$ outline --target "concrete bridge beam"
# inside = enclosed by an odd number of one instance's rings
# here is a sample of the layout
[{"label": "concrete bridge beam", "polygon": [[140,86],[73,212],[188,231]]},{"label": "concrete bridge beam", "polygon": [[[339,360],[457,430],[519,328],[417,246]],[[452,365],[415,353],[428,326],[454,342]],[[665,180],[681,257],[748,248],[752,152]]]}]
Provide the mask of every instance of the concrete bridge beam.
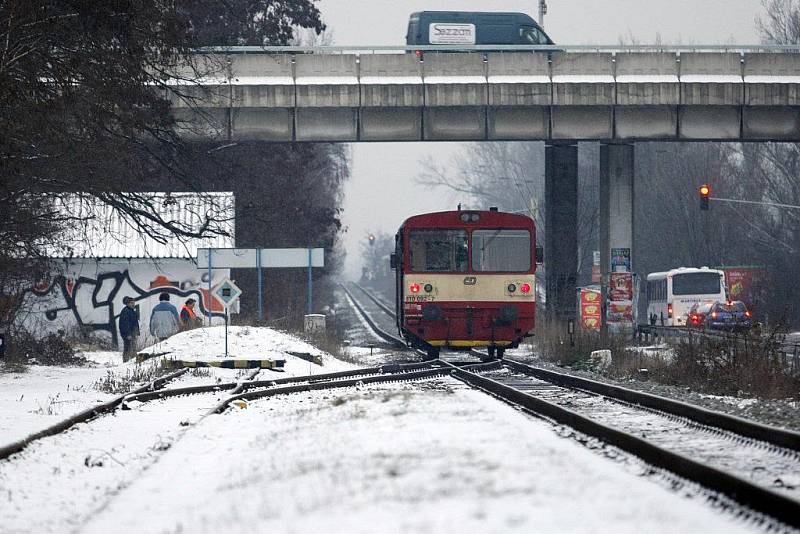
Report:
[{"label": "concrete bridge beam", "polygon": [[506,140],[525,139],[546,139],[550,137],[550,108],[552,101],[549,66],[546,54],[516,53],[489,53],[487,62],[488,102],[488,139]]},{"label": "concrete bridge beam", "polygon": [[391,140],[420,140],[422,136],[422,110],[424,103],[422,71],[422,62],[413,54],[375,54],[360,56],[360,71],[359,75],[361,108],[359,118],[361,139],[370,141]]},{"label": "concrete bridge beam", "polygon": [[553,98],[552,105],[551,133],[553,139],[590,139],[594,138],[607,139],[613,137],[613,107],[616,97],[612,55],[604,53],[562,53],[553,55],[551,75]]},{"label": "concrete bridge beam", "polygon": [[488,103],[486,65],[481,54],[437,53],[425,55],[423,65],[424,101],[424,140],[479,140],[486,139],[486,111]]}]

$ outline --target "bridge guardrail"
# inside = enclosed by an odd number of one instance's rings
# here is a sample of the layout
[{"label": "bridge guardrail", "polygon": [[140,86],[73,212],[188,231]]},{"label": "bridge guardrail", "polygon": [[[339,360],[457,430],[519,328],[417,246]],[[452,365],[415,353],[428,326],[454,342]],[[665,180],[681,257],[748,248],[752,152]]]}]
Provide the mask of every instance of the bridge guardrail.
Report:
[{"label": "bridge guardrail", "polygon": [[426,51],[449,52],[481,51],[490,52],[498,51],[519,52],[578,52],[601,53],[634,52],[666,52],[670,53],[693,52],[727,52],[732,53],[769,52],[800,53],[800,45],[770,45],[756,44],[754,45],[423,45],[407,46],[403,45],[353,46],[241,46],[215,47],[200,47],[193,52],[200,54],[217,54],[221,53],[238,54],[273,54],[277,53],[302,54],[386,53]]},{"label": "bridge guardrail", "polygon": [[[635,333],[638,340],[648,342],[652,339],[661,338],[665,340],[676,339],[686,339],[695,336],[699,338],[713,338],[718,340],[735,342],[749,339],[741,335],[682,327],[675,327],[655,325],[638,324]],[[769,342],[773,343],[778,353],[783,354],[785,360],[791,359],[790,363],[794,372],[800,372],[800,342],[785,341],[779,337],[771,339],[761,336],[749,336],[750,340],[756,342]]]}]

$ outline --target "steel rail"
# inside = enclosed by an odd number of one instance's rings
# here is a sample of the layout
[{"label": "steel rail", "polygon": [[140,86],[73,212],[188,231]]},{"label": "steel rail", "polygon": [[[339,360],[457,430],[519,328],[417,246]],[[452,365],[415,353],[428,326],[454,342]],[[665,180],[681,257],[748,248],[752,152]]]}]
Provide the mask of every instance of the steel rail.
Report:
[{"label": "steel rail", "polygon": [[[126,393],[103,403],[90,407],[44,429],[29,435],[22,439],[0,448],[0,460],[4,460],[16,453],[21,451],[33,442],[42,438],[58,434],[79,423],[87,421],[101,414],[111,412],[125,400],[132,393]],[[152,381],[134,390],[134,394],[141,393],[162,388],[165,384],[186,372],[189,369],[181,369]]]},{"label": "steel rail", "polygon": [[396,315],[395,310],[391,309],[387,304],[383,302],[372,294],[365,288],[356,282],[352,282],[353,285],[360,290],[371,300],[383,311],[388,315],[394,319],[396,319]]},{"label": "steel rail", "polygon": [[368,376],[346,380],[318,382],[247,392],[231,396],[225,399],[212,409],[208,414],[219,414],[226,410],[230,403],[237,400],[250,400],[294,393],[348,387],[364,384],[380,383],[437,377],[450,374],[455,366],[443,366],[437,368],[375,376]]},{"label": "steel rail", "polygon": [[763,44],[741,45],[721,45],[717,44],[699,45],[660,45],[656,44],[628,45],[613,44],[609,45],[493,45],[366,45],[306,46],[244,46],[200,47],[191,52],[197,54],[273,54],[278,53],[301,54],[340,54],[348,52],[366,52],[370,53],[383,52],[414,52],[418,51],[449,52],[481,51],[486,52],[593,52],[696,52],[701,51],[745,53],[750,52],[800,53],[800,45],[771,45]]},{"label": "steel rail", "polygon": [[765,514],[794,527],[800,527],[800,502],[715,468],[655,445],[647,440],[602,424],[575,412],[475,373],[459,368],[452,368],[452,376],[470,385],[493,395],[511,404],[522,408],[536,415],[543,416],[585,434],[602,440],[639,458],[649,464],[665,470],[727,496],[739,504]]},{"label": "steel rail", "polygon": [[683,402],[614,385],[583,378],[533,366],[511,359],[503,360],[505,366],[514,371],[564,387],[589,391],[603,396],[689,419],[700,424],[725,430],[741,436],[761,441],[780,447],[800,452],[800,433],[751,421],[735,416],[703,408]]},{"label": "steel rail", "polygon": [[262,380],[251,380],[239,383],[235,382],[192,386],[148,392],[132,395],[125,399],[125,403],[135,401],[144,402],[177,396],[228,390],[233,390],[240,386],[242,391],[259,387],[267,387],[300,382],[310,382],[341,379],[342,378],[376,374],[397,373],[425,368],[430,366],[422,363],[402,364],[394,363],[379,366],[320,374]]},{"label": "steel rail", "polygon": [[406,343],[402,339],[387,332],[380,328],[354,297],[347,287],[343,284],[340,285],[357,310],[368,324],[378,336],[389,342],[394,344],[399,348],[408,348]]}]

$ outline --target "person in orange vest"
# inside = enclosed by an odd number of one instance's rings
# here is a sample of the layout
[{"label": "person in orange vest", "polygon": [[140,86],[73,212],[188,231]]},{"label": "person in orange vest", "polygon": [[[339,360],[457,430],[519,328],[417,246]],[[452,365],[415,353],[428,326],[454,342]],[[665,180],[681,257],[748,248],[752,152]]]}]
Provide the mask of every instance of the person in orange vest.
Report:
[{"label": "person in orange vest", "polygon": [[186,301],[180,312],[181,328],[183,330],[189,330],[197,327],[202,324],[202,320],[197,315],[194,309],[196,301],[192,298],[186,299]]}]

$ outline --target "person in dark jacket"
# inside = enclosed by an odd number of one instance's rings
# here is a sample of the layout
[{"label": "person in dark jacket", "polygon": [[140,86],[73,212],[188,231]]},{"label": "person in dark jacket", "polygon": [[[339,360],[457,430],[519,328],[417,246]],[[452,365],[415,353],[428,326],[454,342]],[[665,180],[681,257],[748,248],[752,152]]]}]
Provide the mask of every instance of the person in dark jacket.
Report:
[{"label": "person in dark jacket", "polygon": [[150,333],[160,341],[164,340],[178,332],[180,323],[179,315],[175,306],[170,303],[170,295],[163,291],[159,296],[159,304],[154,307],[151,313],[150,324]]},{"label": "person in dark jacket", "polygon": [[123,361],[126,362],[133,357],[136,351],[136,341],[139,335],[139,320],[135,306],[136,302],[134,298],[128,297],[123,298],[124,307],[119,316],[119,328],[120,334],[123,340]]}]

